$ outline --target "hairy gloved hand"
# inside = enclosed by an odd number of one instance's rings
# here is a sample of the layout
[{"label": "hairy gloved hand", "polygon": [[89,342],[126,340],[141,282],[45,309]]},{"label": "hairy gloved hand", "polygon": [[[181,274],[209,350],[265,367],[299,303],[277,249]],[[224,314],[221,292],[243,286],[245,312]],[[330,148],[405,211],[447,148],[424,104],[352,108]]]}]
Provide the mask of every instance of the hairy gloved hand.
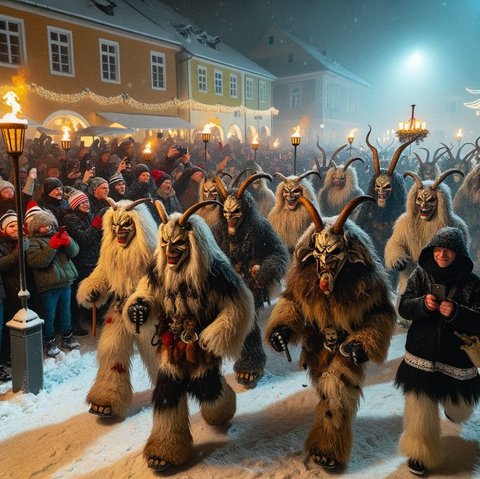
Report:
[{"label": "hairy gloved hand", "polygon": [[146,322],[149,312],[149,307],[146,303],[142,298],[138,298],[136,302],[129,306],[128,311],[129,318],[136,326],[135,332],[140,334],[140,326]]},{"label": "hairy gloved hand", "polygon": [[398,259],[393,266],[393,270],[394,269],[397,271],[403,271],[406,267],[408,263],[407,259]]},{"label": "hairy gloved hand", "polygon": [[93,303],[95,303],[100,297],[100,292],[96,290],[92,290],[88,296],[87,297],[87,301]]},{"label": "hairy gloved hand", "polygon": [[357,366],[369,360],[369,359],[360,341],[352,341],[350,342],[344,343],[340,346],[340,350],[341,354],[348,357],[349,356],[353,363]]},{"label": "hairy gloved hand", "polygon": [[272,346],[277,352],[283,352],[286,348],[290,339],[292,333],[291,329],[285,326],[280,326],[275,328],[270,335],[269,339]]}]

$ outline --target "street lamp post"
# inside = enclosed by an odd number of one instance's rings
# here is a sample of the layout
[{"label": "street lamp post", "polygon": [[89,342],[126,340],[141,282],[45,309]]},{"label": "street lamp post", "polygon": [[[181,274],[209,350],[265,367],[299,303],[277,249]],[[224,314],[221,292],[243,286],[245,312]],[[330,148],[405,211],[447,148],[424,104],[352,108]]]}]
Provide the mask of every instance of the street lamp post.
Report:
[{"label": "street lamp post", "polygon": [[291,136],[291,143],[294,148],[294,175],[298,174],[297,173],[296,160],[297,152],[297,148],[301,141],[301,138],[299,130],[300,130],[300,127],[295,127],[294,132]]},{"label": "street lamp post", "polygon": [[68,153],[71,148],[72,144],[69,134],[69,130],[71,130],[66,126],[65,125],[62,129],[64,133],[62,138],[61,139],[61,146],[62,148],[65,152],[65,163],[66,171],[68,174]]},{"label": "street lamp post", "polygon": [[256,164],[257,156],[257,152],[259,148],[259,145],[257,136],[256,135],[252,141],[251,147],[254,153],[254,161]]},{"label": "street lamp post", "polygon": [[461,143],[463,139],[463,133],[462,129],[458,129],[458,130],[455,137],[457,141],[458,145],[459,150],[460,149]]},{"label": "street lamp post", "polygon": [[210,140],[211,136],[210,132],[205,132],[204,130],[201,135],[202,140],[204,143],[204,149],[205,165],[207,165],[207,146]]},{"label": "street lamp post", "polygon": [[349,152],[350,158],[352,155],[352,145],[354,141],[355,137],[354,138],[354,133],[353,131],[348,135],[347,140],[347,141],[349,145]]},{"label": "street lamp post", "polygon": [[23,153],[25,134],[28,124],[26,120],[19,119],[15,116],[20,110],[20,106],[17,102],[15,93],[9,92],[3,97],[12,109],[12,113],[5,115],[0,122],[0,128],[6,151],[11,156],[13,165],[18,234],[18,251],[20,289],[18,296],[22,307],[6,325],[10,328],[11,355],[12,361],[12,389],[14,393],[20,390],[36,394],[43,388],[43,365],[42,326],[43,322],[34,311],[28,309],[27,301],[30,295],[27,289],[26,278],[25,257],[23,227],[23,214],[19,168],[19,157]]}]

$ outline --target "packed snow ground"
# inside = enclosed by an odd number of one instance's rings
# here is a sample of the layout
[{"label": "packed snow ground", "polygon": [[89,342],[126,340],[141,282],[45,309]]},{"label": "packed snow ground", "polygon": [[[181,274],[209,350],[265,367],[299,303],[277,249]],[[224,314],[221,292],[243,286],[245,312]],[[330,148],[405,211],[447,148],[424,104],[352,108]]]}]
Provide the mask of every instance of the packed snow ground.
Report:
[{"label": "packed snow ground", "polygon": [[[316,399],[305,372],[297,367],[299,348],[291,347],[293,362],[289,364],[284,356],[267,349],[268,359],[266,373],[255,389],[247,390],[236,384],[231,361],[226,363],[224,369],[228,381],[237,393],[237,413],[229,424],[221,428],[210,427],[201,419],[197,403],[189,402],[196,455],[183,467],[166,471],[165,475],[183,479],[245,479],[249,478],[296,479],[333,476],[339,478],[410,478],[405,459],[397,453],[398,441],[402,428],[403,396],[392,384],[396,369],[404,352],[405,330],[398,328],[393,338],[386,363],[381,366],[370,364],[363,398],[354,425],[354,443],[351,458],[345,469],[334,474],[330,474],[306,459],[303,444],[312,422]],[[123,421],[105,420],[89,414],[85,398],[96,373],[95,337],[80,338],[83,350],[60,354],[56,359],[46,359],[44,363],[44,389],[37,395],[11,392],[11,383],[0,385],[0,478],[23,479],[79,479],[102,478],[129,479],[162,477],[148,469],[142,455],[143,447],[149,435],[152,423],[150,400],[152,388],[138,355],[134,357],[132,366],[134,391],[133,403],[129,416]],[[429,473],[428,478],[480,478],[480,458],[478,441],[480,434],[480,407],[463,427],[442,420],[444,463],[440,469]]]}]

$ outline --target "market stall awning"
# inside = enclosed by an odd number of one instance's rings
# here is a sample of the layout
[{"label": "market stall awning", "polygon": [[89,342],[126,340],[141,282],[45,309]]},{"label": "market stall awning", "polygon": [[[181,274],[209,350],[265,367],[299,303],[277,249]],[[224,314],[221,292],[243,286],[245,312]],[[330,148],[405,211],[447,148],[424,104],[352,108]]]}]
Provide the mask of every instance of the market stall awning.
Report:
[{"label": "market stall awning", "polygon": [[175,129],[187,129],[189,130],[195,128],[192,124],[178,117],[135,114],[116,113],[104,112],[97,112],[98,115],[114,123],[117,123],[125,126],[129,128],[147,130],[154,129],[152,130]]},{"label": "market stall awning", "polygon": [[77,131],[76,130],[75,135],[80,137],[85,136],[103,137],[112,136],[116,136],[126,134],[131,134],[135,132],[135,131],[129,128],[113,127],[104,126],[100,125],[92,125]]}]

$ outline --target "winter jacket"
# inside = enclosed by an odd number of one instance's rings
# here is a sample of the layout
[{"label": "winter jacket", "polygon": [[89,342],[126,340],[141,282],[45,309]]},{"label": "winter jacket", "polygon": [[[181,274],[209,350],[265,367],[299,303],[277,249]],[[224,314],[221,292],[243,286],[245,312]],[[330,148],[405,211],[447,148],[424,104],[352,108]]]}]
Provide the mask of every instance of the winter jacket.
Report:
[{"label": "winter jacket", "polygon": [[27,263],[33,270],[37,291],[40,293],[53,289],[67,287],[71,285],[78,275],[76,268],[71,258],[75,257],[79,251],[79,246],[72,237],[69,246],[63,246],[58,249],[53,248],[48,244],[53,234],[45,235],[34,234],[30,238],[30,246],[27,251],[26,258]]},{"label": "winter jacket", "polygon": [[19,282],[19,258],[17,245],[17,241],[6,235],[0,232],[0,299],[2,300],[7,297],[8,301],[15,303],[12,309],[18,309],[20,303],[17,299],[20,285]]},{"label": "winter jacket", "polygon": [[157,190],[157,195],[158,197],[165,207],[166,210],[169,215],[174,212],[178,212],[182,213],[183,209],[178,199],[174,190],[172,189],[168,195],[165,194],[158,189]]},{"label": "winter jacket", "polygon": [[47,195],[42,195],[38,201],[38,205],[43,209],[47,209],[51,211],[56,218],[59,225],[63,225],[63,218],[68,208],[68,203],[66,199],[58,200]]},{"label": "winter jacket", "polygon": [[[407,335],[406,354],[398,369],[395,382],[406,392],[411,391],[425,393],[434,400],[444,400],[449,397],[454,401],[462,398],[468,402],[476,402],[480,396],[480,380],[477,370],[472,364],[466,353],[459,347],[465,343],[453,332],[480,335],[480,278],[472,272],[473,264],[468,255],[461,230],[457,228],[447,227],[439,230],[428,245],[423,249],[419,259],[419,264],[408,280],[406,289],[400,300],[399,314],[412,322]],[[455,304],[454,312],[449,318],[445,318],[437,311],[429,311],[424,304],[424,296],[432,291],[433,278],[432,274],[433,250],[435,246],[446,248],[456,252],[456,259],[459,263],[461,273],[456,275],[452,281],[443,283],[447,286],[447,295]]]}]

